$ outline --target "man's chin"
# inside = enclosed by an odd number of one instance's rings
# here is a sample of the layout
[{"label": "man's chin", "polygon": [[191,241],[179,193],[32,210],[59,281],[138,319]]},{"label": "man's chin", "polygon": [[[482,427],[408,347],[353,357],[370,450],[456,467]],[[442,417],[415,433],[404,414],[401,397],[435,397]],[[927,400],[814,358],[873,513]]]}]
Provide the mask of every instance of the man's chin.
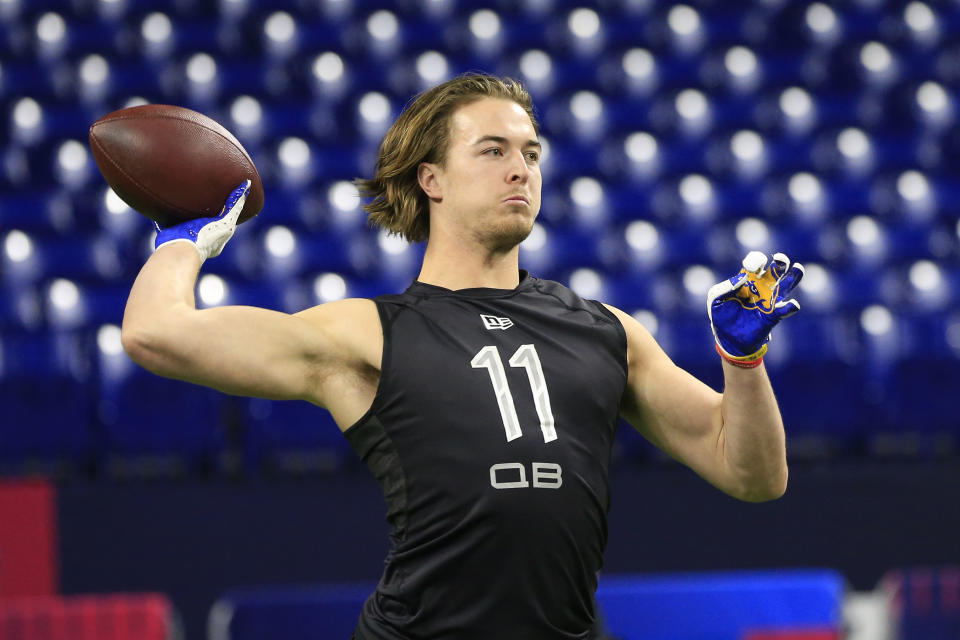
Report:
[{"label": "man's chin", "polygon": [[525,217],[515,216],[510,219],[503,221],[494,228],[489,230],[487,237],[487,244],[496,251],[504,251],[512,249],[525,240],[531,233],[533,226],[533,219],[529,219]]}]

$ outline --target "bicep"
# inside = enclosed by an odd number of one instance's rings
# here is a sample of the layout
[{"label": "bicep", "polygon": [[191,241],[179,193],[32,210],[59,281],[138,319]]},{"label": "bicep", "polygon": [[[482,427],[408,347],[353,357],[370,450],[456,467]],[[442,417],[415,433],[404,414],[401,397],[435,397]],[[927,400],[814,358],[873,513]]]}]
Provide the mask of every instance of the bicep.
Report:
[{"label": "bicep", "polygon": [[621,406],[621,415],[649,441],[721,489],[724,484],[721,400],[723,396],[674,363],[644,327],[624,312],[611,308],[623,323],[627,336],[628,362],[629,367],[627,385]]},{"label": "bicep", "polygon": [[128,351],[135,360],[157,374],[217,389],[229,394],[277,399],[304,398],[311,362],[323,350],[321,337],[304,320],[292,315],[261,308],[241,306],[225,306],[200,310],[184,308],[172,312],[164,319],[165,329],[147,327],[140,339],[135,335],[130,337]]},{"label": "bicep", "polygon": [[651,355],[644,363],[631,368],[628,380],[628,389],[620,410],[633,427],[672,456],[695,468],[700,458],[713,455],[720,427],[720,394],[675,364],[665,354],[662,359]]},{"label": "bicep", "polygon": [[295,315],[255,307],[227,306],[200,310],[184,307],[168,311],[162,322],[154,322],[142,330],[131,330],[128,350],[136,361],[157,374],[214,388],[229,394],[274,399],[304,399],[325,407],[325,381],[346,368],[363,363],[371,357],[364,349],[376,342],[379,321],[373,301],[350,299],[320,305]]}]

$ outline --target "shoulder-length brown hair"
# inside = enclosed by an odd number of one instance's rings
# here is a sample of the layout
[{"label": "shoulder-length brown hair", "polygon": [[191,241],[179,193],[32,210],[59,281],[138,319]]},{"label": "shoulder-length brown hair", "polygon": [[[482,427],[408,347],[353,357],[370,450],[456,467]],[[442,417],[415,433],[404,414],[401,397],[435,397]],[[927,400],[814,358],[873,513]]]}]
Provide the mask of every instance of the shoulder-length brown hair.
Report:
[{"label": "shoulder-length brown hair", "polygon": [[481,73],[467,73],[451,79],[416,96],[387,132],[380,145],[373,179],[354,179],[362,197],[373,199],[362,208],[369,213],[368,223],[383,228],[412,242],[426,241],[429,234],[429,200],[418,183],[418,166],[424,161],[444,166],[450,138],[450,117],[457,108],[486,97],[511,100],[525,109],[539,138],[539,127],[529,93],[519,81]]}]

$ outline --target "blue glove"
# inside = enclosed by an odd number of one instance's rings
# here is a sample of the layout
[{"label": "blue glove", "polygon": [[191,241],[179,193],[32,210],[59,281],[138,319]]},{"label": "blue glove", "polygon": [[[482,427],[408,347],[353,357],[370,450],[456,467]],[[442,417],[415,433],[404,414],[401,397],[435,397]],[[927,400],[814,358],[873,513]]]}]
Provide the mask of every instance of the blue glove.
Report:
[{"label": "blue glove", "polygon": [[155,222],[158,231],[155,242],[155,250],[165,244],[176,242],[190,242],[200,254],[202,260],[218,256],[235,231],[237,220],[244,206],[251,184],[251,180],[247,180],[230,194],[220,213],[216,217],[197,218],[164,228]]},{"label": "blue glove", "polygon": [[772,328],[783,319],[797,312],[801,307],[795,299],[785,299],[800,281],[804,273],[803,265],[796,263],[791,266],[787,256],[782,253],[774,254],[768,267],[766,255],[758,251],[751,251],[743,260],[741,271],[736,275],[711,287],[707,295],[707,309],[718,350],[724,359],[742,366],[756,366],[765,353]]}]

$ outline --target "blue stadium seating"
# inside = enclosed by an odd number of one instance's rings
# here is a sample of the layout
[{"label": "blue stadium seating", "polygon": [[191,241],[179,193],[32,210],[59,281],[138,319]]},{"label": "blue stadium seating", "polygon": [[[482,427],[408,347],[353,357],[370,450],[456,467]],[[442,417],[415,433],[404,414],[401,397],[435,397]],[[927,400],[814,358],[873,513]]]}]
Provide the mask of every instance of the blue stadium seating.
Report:
[{"label": "blue stadium seating", "polygon": [[[858,454],[878,433],[927,439],[929,452],[957,451],[958,428],[949,399],[960,378],[957,304],[960,299],[960,185],[952,168],[960,156],[960,135],[956,131],[958,7],[929,2],[936,26],[928,30],[905,19],[908,2],[830,3],[835,29],[808,19],[811,2],[692,3],[700,24],[686,37],[671,23],[672,2],[605,2],[596,14],[596,33],[574,13],[586,5],[572,0],[511,2],[397,3],[381,0],[323,3],[128,0],[118,3],[21,0],[0,6],[0,329],[7,361],[21,344],[39,344],[33,357],[44,359],[65,331],[91,336],[104,324],[120,324],[126,292],[151,247],[152,227],[130,211],[114,214],[91,156],[75,156],[91,122],[134,98],[200,109],[236,132],[257,163],[267,192],[263,213],[240,228],[224,254],[203,268],[228,284],[228,304],[251,304],[291,312],[318,302],[313,279],[326,272],[343,276],[348,295],[368,296],[400,290],[415,275],[421,247],[396,255],[384,250],[361,209],[342,211],[329,200],[332,186],[371,173],[380,135],[414,93],[440,78],[475,68],[519,77],[530,85],[549,152],[544,162],[543,247],[524,249],[521,260],[538,276],[568,282],[584,268],[592,270],[604,299],[627,311],[648,310],[659,320],[657,338],[674,360],[715,387],[722,385],[699,295],[684,290],[684,273],[694,265],[725,278],[748,249],[781,250],[828,275],[825,288],[800,285],[801,314],[777,331],[768,364],[792,438],[812,438],[820,449]],[[113,381],[96,365],[78,379],[52,365],[27,369],[7,363],[2,378],[10,398],[48,374],[85,425],[72,433],[101,432],[109,452],[162,451],[196,460],[223,449],[222,427],[161,437],[176,404],[183,401],[217,424],[224,398],[137,372]],[[251,439],[240,447],[255,461],[281,448],[324,446],[305,425],[273,442],[248,408],[238,411]],[[285,166],[277,153],[287,138],[303,139],[311,153],[302,175]],[[272,257],[263,240],[279,224],[297,237],[290,257]],[[279,10],[290,15],[297,36],[287,43],[273,40],[264,27]],[[733,138],[741,131],[753,131],[763,145],[755,161],[741,160]],[[366,122],[360,105],[374,91],[387,100],[387,121]],[[216,62],[211,84],[189,80],[188,67],[201,52]],[[255,98],[261,118],[249,124],[235,119],[233,106],[240,95]],[[499,33],[486,40],[470,21],[480,9],[499,16]],[[51,287],[62,280],[76,287],[77,303],[65,311],[52,301]],[[578,179],[594,179],[601,189],[600,205],[576,204]],[[630,224],[645,220],[657,234],[646,248],[631,247]],[[417,70],[422,53],[442,53],[447,72],[434,77]],[[879,304],[893,316],[891,327],[864,329],[864,318]],[[753,74],[738,79],[728,58],[735,46],[753,63]],[[702,121],[680,115],[691,88],[707,109]],[[940,281],[913,282],[912,268],[926,260],[938,266]],[[313,413],[276,405],[284,423],[312,419]],[[80,361],[100,362],[94,339],[77,344]],[[748,217],[763,224],[760,236],[744,237],[738,225]],[[371,17],[390,32],[392,15],[397,29],[393,39],[378,40]],[[708,192],[687,190],[691,175],[707,179]],[[110,426],[90,406],[115,405]],[[87,448],[67,438],[63,451],[87,457]],[[60,407],[43,407],[36,417],[55,421]],[[124,400],[131,390],[168,402]],[[601,116],[593,121],[582,107],[596,99]],[[342,64],[318,65],[323,53],[333,53]],[[645,456],[646,447],[627,440],[624,449]],[[25,446],[6,450],[12,456],[41,450]],[[106,77],[98,84],[97,59],[106,62]],[[169,39],[150,42],[165,26],[169,20]]]},{"label": "blue stadium seating", "polygon": [[84,357],[84,338],[82,334],[62,332],[6,332],[0,338],[0,469],[14,473],[38,470],[51,472],[68,471],[82,471],[94,451],[95,438],[90,419],[95,400],[87,383],[93,376]]},{"label": "blue stadium seating", "polygon": [[304,401],[272,401],[260,399],[251,399],[244,402],[243,414],[246,437],[245,463],[251,472],[283,472],[296,474],[334,471],[343,468],[345,461],[353,455],[350,446],[328,412]]},{"label": "blue stadium seating", "polygon": [[228,427],[226,403],[223,395],[213,390],[158,377],[132,365],[112,374],[102,373],[95,423],[99,433],[97,459],[106,473],[138,475],[140,469],[168,475],[207,473],[223,470],[226,464],[223,455],[227,449]]}]

